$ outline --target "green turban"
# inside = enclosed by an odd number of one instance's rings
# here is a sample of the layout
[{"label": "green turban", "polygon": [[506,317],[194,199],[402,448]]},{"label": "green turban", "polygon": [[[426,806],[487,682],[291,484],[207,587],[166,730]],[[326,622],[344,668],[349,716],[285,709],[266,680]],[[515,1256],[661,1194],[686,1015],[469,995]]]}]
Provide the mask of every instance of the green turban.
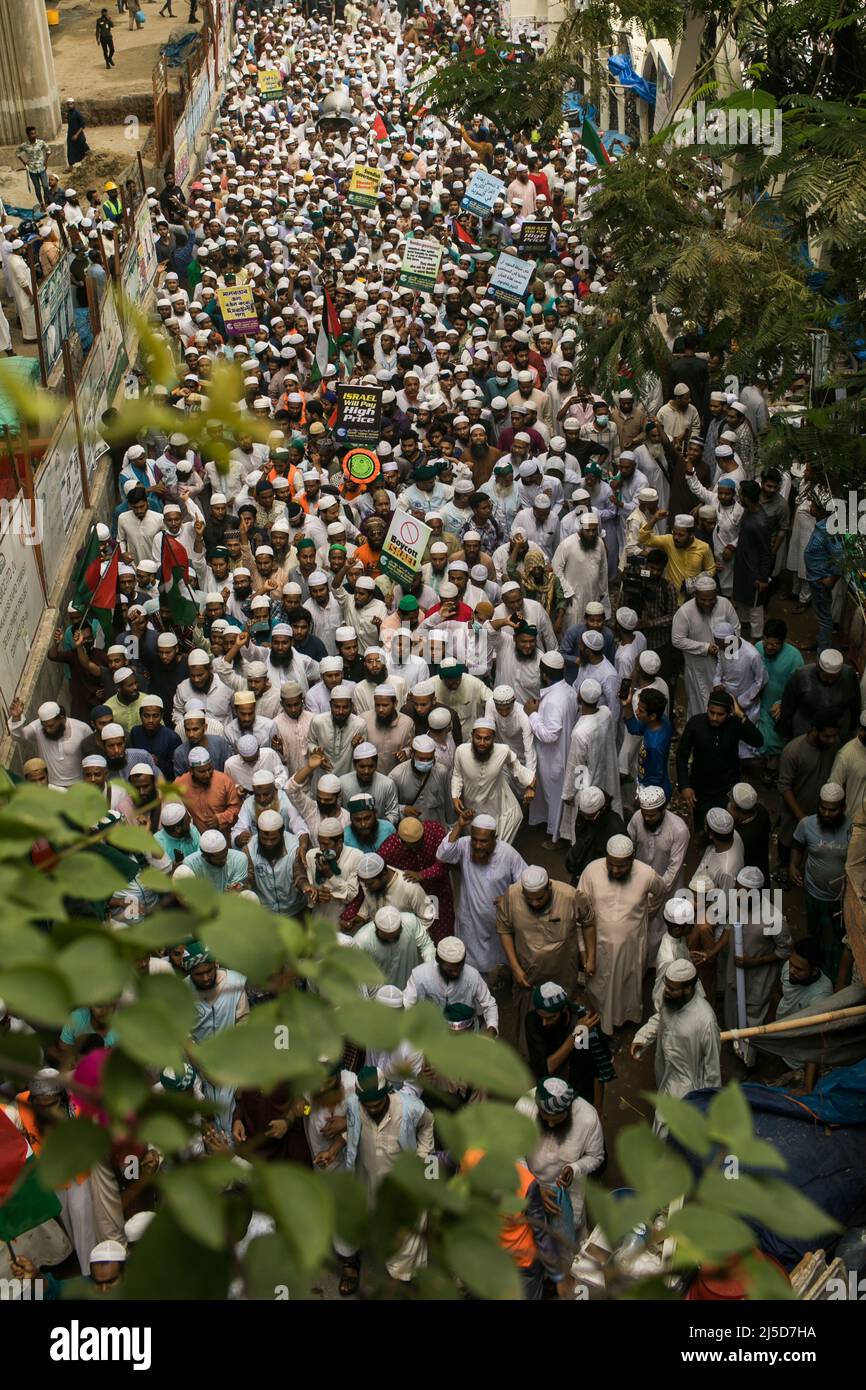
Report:
[{"label": "green turban", "polygon": [[313,538],[306,536],[301,536],[296,542],[296,550],[300,551],[302,549],[311,548],[315,548],[315,542]]},{"label": "green turban", "polygon": [[398,610],[402,612],[416,612],[419,608],[419,604],[417,598],[412,595],[405,595],[400,600],[398,604]]},{"label": "green turban", "polygon": [[475,1017],[475,1010],[473,1006],[461,1003],[454,1003],[446,1006],[443,1011],[443,1015],[448,1025],[450,1031],[458,1032],[465,1031],[474,1027]]},{"label": "green turban", "polygon": [[535,1099],[540,1112],[548,1116],[559,1115],[570,1109],[575,1097],[575,1092],[563,1079],[553,1076],[549,1076],[540,1080],[536,1088]]},{"label": "green turban", "polygon": [[547,1012],[558,1012],[569,1007],[569,999],[565,990],[559,985],[551,981],[537,986],[533,989],[532,1000],[533,1008]]},{"label": "green turban", "polygon": [[437,477],[439,473],[439,466],[435,463],[430,462],[418,465],[415,469],[413,476],[415,481],[426,481]]},{"label": "green turban", "polygon": [[370,1103],[384,1099],[389,1092],[390,1087],[382,1072],[376,1067],[366,1066],[359,1071],[356,1078],[356,1093],[361,1103]]}]

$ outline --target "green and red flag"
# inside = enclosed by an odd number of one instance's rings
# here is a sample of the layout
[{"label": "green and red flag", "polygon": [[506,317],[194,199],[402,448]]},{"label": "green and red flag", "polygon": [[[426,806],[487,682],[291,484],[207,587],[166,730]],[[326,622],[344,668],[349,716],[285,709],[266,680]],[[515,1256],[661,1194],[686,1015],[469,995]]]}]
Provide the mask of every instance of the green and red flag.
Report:
[{"label": "green and red flag", "polygon": [[0,1240],[8,1242],[48,1220],[60,1216],[61,1206],[54,1192],[43,1188],[39,1179],[38,1162],[28,1141],[4,1112],[0,1109]]},{"label": "green and red flag", "polygon": [[181,628],[194,624],[199,612],[199,607],[188,580],[189,560],[185,547],[175,538],[164,532],[162,538],[161,563],[161,583],[174,623]]},{"label": "green and red flag", "polygon": [[599,167],[611,163],[611,158],[603,143],[599,133],[588,116],[584,116],[581,134],[581,142],[585,151],[593,156]]},{"label": "green and red flag", "polygon": [[382,117],[377,111],[374,118],[372,129],[377,142],[381,142],[389,139],[390,135],[388,130]]},{"label": "green and red flag", "polygon": [[113,615],[117,602],[120,548],[116,546],[107,566],[103,569],[104,562],[101,556],[99,539],[95,526],[90,533],[74,581],[74,603],[76,608],[100,624],[107,638],[112,632]]},{"label": "green and red flag", "polygon": [[452,241],[454,245],[461,254],[475,254],[481,251],[480,245],[456,218],[452,224]]},{"label": "green and red flag", "polygon": [[322,379],[329,362],[339,357],[339,341],[341,333],[340,319],[326,287],[324,292],[324,308],[315,351],[315,358],[311,372],[311,380],[316,381]]}]

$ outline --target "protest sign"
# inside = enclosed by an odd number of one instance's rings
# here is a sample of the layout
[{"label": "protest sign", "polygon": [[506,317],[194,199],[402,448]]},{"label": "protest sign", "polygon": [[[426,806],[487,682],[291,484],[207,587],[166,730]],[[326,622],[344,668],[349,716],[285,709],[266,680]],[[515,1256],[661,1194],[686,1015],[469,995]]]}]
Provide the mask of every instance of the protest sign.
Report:
[{"label": "protest sign", "polygon": [[391,579],[405,588],[413,583],[419,571],[431,534],[431,528],[397,507],[395,511],[384,542],[379,561],[381,570]]},{"label": "protest sign", "polygon": [[356,165],[350,178],[347,195],[347,202],[355,206],[367,208],[375,207],[379,201],[380,189],[384,174],[383,170],[372,166]]},{"label": "protest sign", "polygon": [[225,323],[227,334],[237,336],[257,333],[259,320],[252,289],[248,286],[228,286],[218,289],[218,299],[221,312]]},{"label": "protest sign", "polygon": [[535,256],[547,251],[550,245],[551,223],[543,219],[528,219],[523,222],[519,232],[518,246],[521,252],[526,251]]},{"label": "protest sign", "polygon": [[437,280],[443,255],[443,248],[438,242],[418,239],[412,239],[406,242],[403,260],[399,276],[399,286],[428,291],[432,290]]},{"label": "protest sign", "polygon": [[378,443],[381,428],[383,387],[338,383],[336,389],[338,410],[337,429],[345,431],[345,437],[349,444],[374,445]]},{"label": "protest sign", "polygon": [[277,69],[261,69],[258,73],[258,90],[261,95],[268,95],[281,94],[284,86],[282,75]]},{"label": "protest sign", "polygon": [[490,280],[488,295],[499,302],[515,306],[521,304],[525,298],[529,284],[535,273],[535,265],[530,261],[525,260],[503,251],[498,259]]},{"label": "protest sign", "polygon": [[505,198],[505,182],[484,170],[479,170],[472,176],[461,201],[461,206],[464,210],[479,216],[485,215],[491,211],[494,201],[500,197]]}]

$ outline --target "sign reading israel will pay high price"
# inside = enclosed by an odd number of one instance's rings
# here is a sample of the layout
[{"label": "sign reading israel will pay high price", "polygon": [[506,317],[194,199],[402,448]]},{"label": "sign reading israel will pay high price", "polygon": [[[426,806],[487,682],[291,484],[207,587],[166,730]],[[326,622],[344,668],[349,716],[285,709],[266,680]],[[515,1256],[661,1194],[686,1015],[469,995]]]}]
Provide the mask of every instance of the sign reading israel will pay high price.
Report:
[{"label": "sign reading israel will pay high price", "polygon": [[413,583],[421,567],[422,559],[432,533],[429,527],[397,507],[390,525],[380,555],[380,567],[389,578],[405,587]]}]

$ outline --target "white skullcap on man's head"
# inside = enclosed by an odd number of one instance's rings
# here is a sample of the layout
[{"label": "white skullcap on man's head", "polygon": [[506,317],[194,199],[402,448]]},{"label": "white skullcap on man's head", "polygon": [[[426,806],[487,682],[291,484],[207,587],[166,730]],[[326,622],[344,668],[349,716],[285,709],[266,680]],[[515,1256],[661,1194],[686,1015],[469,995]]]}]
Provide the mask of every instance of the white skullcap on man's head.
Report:
[{"label": "white skullcap on man's head", "polygon": [[687,983],[695,979],[697,975],[696,967],[690,959],[676,959],[669,964],[665,973],[665,980],[674,983]]},{"label": "white skullcap on man's head", "polygon": [[541,866],[531,865],[524,869],[521,875],[521,886],[528,891],[538,891],[546,887],[549,882],[549,875],[547,870]]},{"label": "white skullcap on man's head", "polygon": [[762,870],[756,866],[746,866],[738,872],[736,881],[739,886],[751,889],[761,889],[764,885],[764,876]]},{"label": "white skullcap on man's head", "polygon": [[374,917],[374,925],[381,931],[389,934],[398,932],[401,927],[401,915],[399,910],[392,906],[385,906],[377,910]]},{"label": "white skullcap on man's head", "polygon": [[203,853],[217,853],[226,848],[227,844],[225,836],[219,831],[214,829],[206,830],[201,836],[200,847]]},{"label": "white skullcap on man's head", "polygon": [[588,629],[581,635],[581,640],[586,647],[595,652],[602,651],[604,644],[604,639],[603,634],[595,629]]},{"label": "white skullcap on man's head", "polygon": [[622,834],[612,836],[607,842],[606,847],[606,853],[612,857],[617,858],[624,858],[631,857],[635,854],[634,844],[629,836]]},{"label": "white skullcap on man's head", "polygon": [[379,876],[385,868],[385,862],[379,854],[375,853],[366,853],[363,856],[357,868],[358,878],[371,880]]},{"label": "white skullcap on man's head", "polygon": [[443,962],[452,964],[461,963],[465,959],[466,949],[464,943],[455,936],[448,936],[440,940],[436,948],[437,955]]},{"label": "white skullcap on man's head", "polygon": [[819,800],[830,803],[835,803],[845,800],[845,792],[843,787],[838,783],[830,781],[822,785],[819,792]]},{"label": "white skullcap on man's head", "polygon": [[586,678],[580,685],[578,689],[578,693],[582,701],[592,705],[597,704],[601,697],[602,693],[601,683],[593,678]]},{"label": "white skullcap on man's head", "polygon": [[578,806],[581,813],[591,815],[601,810],[605,803],[605,794],[599,787],[585,787],[579,791]]},{"label": "white skullcap on man's head", "polygon": [[509,685],[503,684],[494,688],[493,693],[493,699],[495,703],[508,703],[512,701],[516,698],[514,689]]},{"label": "white skullcap on man's head", "polygon": [[721,807],[712,807],[706,815],[706,822],[709,829],[720,835],[728,835],[733,831],[734,823],[732,815]]},{"label": "white skullcap on man's head", "polygon": [[640,809],[651,810],[657,809],[665,805],[666,799],[664,790],[661,786],[652,785],[637,788],[637,798]]},{"label": "white skullcap on man's head", "polygon": [[757,801],[757,792],[749,783],[739,782],[734,785],[731,793],[731,797],[735,805],[742,810],[749,810],[753,808]]},{"label": "white skullcap on man's head", "polygon": [[496,831],[497,827],[497,823],[494,817],[482,813],[475,816],[471,822],[471,826],[477,829],[488,831]]},{"label": "white skullcap on man's head", "polygon": [[663,918],[671,924],[680,926],[693,924],[695,920],[695,909],[691,898],[684,896],[676,895],[665,903],[663,910]]}]

